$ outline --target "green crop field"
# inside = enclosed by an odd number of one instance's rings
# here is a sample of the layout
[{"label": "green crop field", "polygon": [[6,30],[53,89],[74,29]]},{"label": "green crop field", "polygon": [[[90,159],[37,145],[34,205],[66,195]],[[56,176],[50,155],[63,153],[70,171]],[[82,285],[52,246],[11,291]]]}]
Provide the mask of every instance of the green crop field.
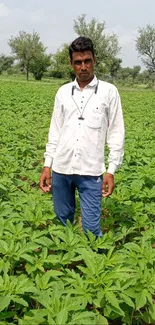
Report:
[{"label": "green crop field", "polygon": [[[155,92],[147,90],[126,90],[120,89],[125,120],[126,132],[125,155],[122,167],[116,174],[115,178],[116,184],[114,193],[109,199],[103,199],[101,224],[103,231],[102,238],[95,239],[91,233],[86,237],[81,230],[78,220],[80,209],[78,203],[76,212],[77,220],[74,226],[63,227],[55,218],[50,194],[43,194],[39,188],[39,179],[43,164],[43,154],[45,149],[55,93],[61,83],[56,82],[32,82],[0,80],[0,325],[12,324],[25,325],[96,325],[130,325],[155,324],[155,205]],[[104,249],[106,254],[97,254],[98,248]]]}]

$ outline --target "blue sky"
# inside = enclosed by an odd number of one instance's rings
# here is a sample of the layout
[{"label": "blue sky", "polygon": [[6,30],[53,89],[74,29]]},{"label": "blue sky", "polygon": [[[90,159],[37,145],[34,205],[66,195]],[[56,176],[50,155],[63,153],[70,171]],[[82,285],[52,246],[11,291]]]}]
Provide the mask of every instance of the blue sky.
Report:
[{"label": "blue sky", "polygon": [[74,20],[81,14],[86,14],[86,19],[88,22],[94,17],[101,22],[105,21],[106,29],[106,33],[109,34],[114,32],[118,35],[119,43],[122,49],[119,56],[123,61],[123,66],[131,66],[141,64],[141,62],[135,49],[135,40],[137,36],[137,31],[139,27],[144,27],[148,24],[155,25],[155,0],[97,0],[93,1],[87,0],[71,0],[16,0],[0,0],[0,53],[10,53],[10,49],[7,42],[11,35],[17,35],[20,29],[31,33],[34,30],[39,33],[42,41],[47,48],[47,52],[55,53],[62,44],[71,42],[77,36],[73,29]]}]

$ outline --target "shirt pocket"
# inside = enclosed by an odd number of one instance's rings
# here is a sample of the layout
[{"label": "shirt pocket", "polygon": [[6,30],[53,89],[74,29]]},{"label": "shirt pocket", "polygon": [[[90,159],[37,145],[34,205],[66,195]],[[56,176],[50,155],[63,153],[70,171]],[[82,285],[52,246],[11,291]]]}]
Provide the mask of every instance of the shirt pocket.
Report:
[{"label": "shirt pocket", "polygon": [[86,124],[89,128],[96,129],[101,129],[104,117],[104,113],[99,112],[97,108],[95,109],[93,109],[91,113],[86,119]]}]

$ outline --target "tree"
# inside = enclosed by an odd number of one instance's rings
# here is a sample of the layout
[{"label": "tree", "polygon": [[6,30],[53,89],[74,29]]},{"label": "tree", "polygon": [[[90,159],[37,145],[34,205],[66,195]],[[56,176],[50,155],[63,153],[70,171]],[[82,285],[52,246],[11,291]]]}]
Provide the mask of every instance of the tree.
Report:
[{"label": "tree", "polygon": [[136,40],[136,48],[143,63],[146,67],[148,69],[153,72],[155,72],[155,27],[151,26],[152,25],[147,25],[146,28],[140,28],[139,31],[138,29],[139,35]]},{"label": "tree", "polygon": [[141,68],[140,66],[133,66],[133,68],[129,67],[120,67],[119,72],[118,70],[117,77],[119,81],[121,81],[126,82],[132,84],[138,81],[138,79],[137,79],[139,75]]},{"label": "tree", "polygon": [[35,59],[30,63],[30,70],[33,74],[34,78],[37,80],[41,80],[43,76],[44,72],[46,72],[48,68],[51,64],[51,56],[50,54],[48,55],[43,53]]},{"label": "tree", "polygon": [[114,61],[113,60],[119,52],[120,51],[120,47],[119,47],[117,35],[113,33],[112,35],[106,35],[104,31],[105,29],[105,22],[100,23],[97,19],[93,18],[92,19],[88,24],[86,21],[86,15],[83,14],[76,19],[78,20],[74,20],[74,30],[78,34],[76,35],[89,37],[93,41],[96,59],[96,72],[99,73],[101,69],[102,70],[104,65],[110,66],[110,61]]},{"label": "tree", "polygon": [[3,54],[1,54],[0,57],[0,75],[3,71],[7,71],[10,67],[12,67],[13,64],[15,60],[14,57],[10,56],[7,56]]},{"label": "tree", "polygon": [[138,74],[137,78],[139,83],[147,84],[151,83],[150,84],[154,82],[155,81],[155,77],[153,77],[153,73],[149,73],[151,72],[148,70],[144,70],[144,71]]},{"label": "tree", "polygon": [[113,59],[109,60],[108,65],[110,75],[112,78],[116,78],[117,74],[121,67],[122,60],[118,58],[111,58]]},{"label": "tree", "polygon": [[[94,18],[89,22],[91,23],[86,23],[85,15],[83,14],[76,19],[78,20],[74,20],[74,30],[78,36],[84,36],[89,37],[92,39],[94,46],[96,61],[95,73],[96,73],[98,77],[106,73],[107,74],[112,73],[112,76],[114,76],[119,68],[121,63],[120,59],[116,58],[116,56],[119,52],[120,48],[118,44],[118,39],[115,34],[109,35],[105,35],[104,31],[105,27],[105,22],[100,23],[99,21]],[[69,44],[64,44],[56,53],[53,57],[52,68],[51,75],[57,77],[66,78],[72,78],[72,80],[74,76],[72,70],[72,69],[69,63],[69,54],[68,50]]]},{"label": "tree", "polygon": [[134,82],[135,80],[139,74],[141,69],[142,68],[138,65],[139,66],[133,66],[133,68],[131,70],[131,75],[133,79]]},{"label": "tree", "polygon": [[118,75],[117,74],[118,79],[120,79],[124,81],[130,77],[131,77],[131,72],[132,68],[128,67],[123,67],[125,68],[121,67],[119,70]]},{"label": "tree", "polygon": [[20,31],[18,36],[14,37],[12,36],[9,41],[8,43],[12,50],[12,54],[13,52],[16,56],[16,60],[17,58],[19,60],[21,65],[26,69],[26,74],[27,80],[29,79],[30,63],[36,59],[42,54],[45,52],[45,48],[43,44],[40,40],[40,38],[39,34],[34,31],[33,32],[32,34],[28,33],[24,31]]},{"label": "tree", "polygon": [[52,68],[51,75],[56,77],[63,78],[72,78],[72,73],[73,75],[72,69],[70,64],[69,51],[69,46],[68,44],[64,44],[56,53],[52,58]]}]

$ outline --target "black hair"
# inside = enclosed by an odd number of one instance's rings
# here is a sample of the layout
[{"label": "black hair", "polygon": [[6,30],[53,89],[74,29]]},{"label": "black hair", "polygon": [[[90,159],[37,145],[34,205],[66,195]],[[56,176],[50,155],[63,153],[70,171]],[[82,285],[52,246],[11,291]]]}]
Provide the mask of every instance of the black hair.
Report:
[{"label": "black hair", "polygon": [[94,58],[94,49],[92,40],[90,38],[82,36],[81,36],[77,38],[70,44],[69,49],[69,54],[71,62],[72,60],[72,53],[75,52],[79,52],[90,51],[92,54]]}]

